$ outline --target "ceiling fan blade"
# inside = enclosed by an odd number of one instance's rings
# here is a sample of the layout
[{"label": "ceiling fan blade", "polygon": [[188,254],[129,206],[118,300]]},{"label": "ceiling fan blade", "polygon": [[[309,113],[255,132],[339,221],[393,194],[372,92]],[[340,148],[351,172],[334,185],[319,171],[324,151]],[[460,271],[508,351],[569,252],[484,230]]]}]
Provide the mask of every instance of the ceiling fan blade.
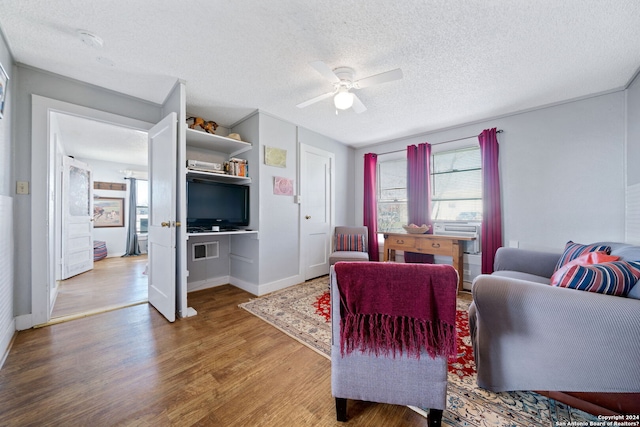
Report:
[{"label": "ceiling fan blade", "polygon": [[303,108],[310,105],[330,97],[335,94],[335,91],[332,91],[313,98],[301,103],[296,106],[299,108]]},{"label": "ceiling fan blade", "polygon": [[359,80],[354,83],[355,88],[359,89],[391,81],[402,79],[403,75],[402,70],[400,68],[370,76]]},{"label": "ceiling fan blade", "polygon": [[328,65],[327,65],[322,61],[314,61],[309,64],[323,76],[328,80],[333,83],[339,83],[340,80]]},{"label": "ceiling fan blade", "polygon": [[352,93],[353,97],[353,102],[352,109],[358,114],[363,112],[367,110],[366,106],[362,103],[362,102],[356,95]]}]

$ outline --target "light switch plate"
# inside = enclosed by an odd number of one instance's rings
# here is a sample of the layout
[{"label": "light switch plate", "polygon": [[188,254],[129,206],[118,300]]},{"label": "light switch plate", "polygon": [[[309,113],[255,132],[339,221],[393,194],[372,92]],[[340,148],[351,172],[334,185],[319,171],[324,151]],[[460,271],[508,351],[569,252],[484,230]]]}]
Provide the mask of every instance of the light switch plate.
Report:
[{"label": "light switch plate", "polygon": [[16,186],[16,193],[19,194],[25,194],[23,195],[29,194],[29,182],[25,181],[17,181]]}]

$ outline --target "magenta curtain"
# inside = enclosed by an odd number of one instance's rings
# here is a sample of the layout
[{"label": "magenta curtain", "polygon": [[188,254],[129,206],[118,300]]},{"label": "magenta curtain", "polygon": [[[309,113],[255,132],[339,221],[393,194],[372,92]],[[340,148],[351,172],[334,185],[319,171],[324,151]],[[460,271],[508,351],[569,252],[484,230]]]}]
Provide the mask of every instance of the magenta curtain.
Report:
[{"label": "magenta curtain", "polygon": [[495,254],[498,248],[502,246],[502,230],[501,213],[500,190],[499,167],[499,149],[496,128],[485,130],[478,136],[481,154],[482,169],[483,211],[483,217],[481,229],[482,247],[482,253],[481,272],[484,274],[489,274],[493,272],[494,260]]},{"label": "magenta curtain", "polygon": [[[411,145],[407,147],[407,176],[408,220],[409,224],[423,225],[422,224],[432,225],[430,216],[431,210],[431,194],[430,169],[431,145],[427,143],[422,143],[417,146]],[[404,256],[405,262],[412,263],[433,263],[434,259],[433,255],[413,253],[405,252]],[[432,234],[432,228],[427,232]]]},{"label": "magenta curtain", "polygon": [[368,226],[368,247],[369,259],[372,261],[379,261],[379,249],[377,235],[377,208],[376,185],[376,176],[377,154],[371,153],[367,153],[364,157],[364,195],[363,218],[363,225]]}]

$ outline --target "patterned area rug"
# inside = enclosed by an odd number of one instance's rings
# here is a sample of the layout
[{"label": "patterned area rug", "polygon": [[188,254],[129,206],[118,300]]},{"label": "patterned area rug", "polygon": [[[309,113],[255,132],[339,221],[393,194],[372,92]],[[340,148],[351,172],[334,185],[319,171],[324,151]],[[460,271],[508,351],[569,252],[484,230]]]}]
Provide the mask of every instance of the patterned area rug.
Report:
[{"label": "patterned area rug", "polygon": [[[458,353],[457,362],[449,364],[447,407],[443,417],[443,425],[459,427],[487,427],[491,426],[528,427],[555,427],[565,422],[583,423],[588,426],[590,421],[597,421],[596,417],[532,392],[514,392],[494,393],[477,387],[475,366],[469,333],[467,310],[468,302],[459,299],[457,305],[456,325],[458,336]],[[239,306],[262,319],[324,356],[330,359],[331,334],[328,275],[247,302]],[[426,415],[424,411],[417,408],[411,408],[417,411]]]}]

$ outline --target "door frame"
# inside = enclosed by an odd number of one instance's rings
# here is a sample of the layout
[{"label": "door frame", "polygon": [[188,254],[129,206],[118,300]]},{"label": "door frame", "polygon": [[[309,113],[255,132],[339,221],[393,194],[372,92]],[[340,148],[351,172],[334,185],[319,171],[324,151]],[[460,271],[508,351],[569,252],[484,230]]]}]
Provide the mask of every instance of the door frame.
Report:
[{"label": "door frame", "polygon": [[138,130],[147,131],[155,124],[139,120],[32,94],[31,157],[31,313],[28,319],[23,317],[20,322],[20,330],[49,322],[52,309],[51,290],[55,281],[55,198],[55,149],[50,114],[54,112],[76,116]]},{"label": "door frame", "polygon": [[[302,192],[303,184],[303,174],[302,170],[304,167],[303,160],[305,156],[303,154],[304,151],[313,152],[320,155],[325,156],[330,159],[330,172],[329,170],[330,188],[329,235],[332,236],[335,225],[335,180],[335,153],[307,144],[299,142],[298,169],[298,180],[300,187],[300,195],[302,203],[299,204],[299,234],[300,262],[299,271],[302,278],[305,279],[307,272],[307,260],[306,251],[304,248],[305,239],[303,221],[303,213],[302,209],[304,205],[305,196]],[[330,237],[329,245],[332,245],[332,238]],[[327,259],[331,250],[329,246],[329,253],[327,253]]]}]

